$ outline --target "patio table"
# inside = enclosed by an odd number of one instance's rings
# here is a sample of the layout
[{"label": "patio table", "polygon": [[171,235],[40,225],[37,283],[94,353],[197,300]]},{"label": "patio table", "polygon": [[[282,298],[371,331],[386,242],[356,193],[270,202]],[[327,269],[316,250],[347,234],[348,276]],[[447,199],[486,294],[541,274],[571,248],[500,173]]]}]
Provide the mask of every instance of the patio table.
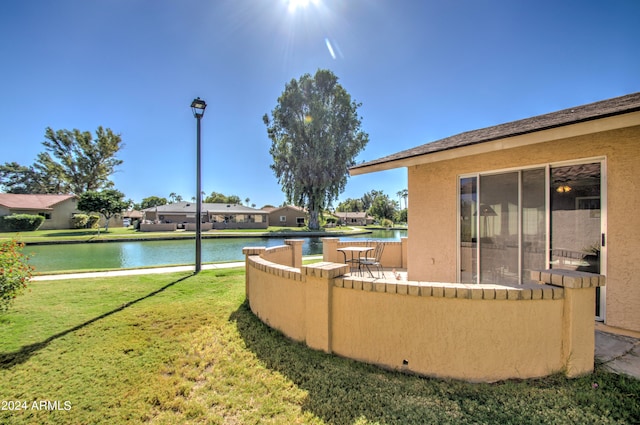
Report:
[{"label": "patio table", "polygon": [[[361,265],[361,260],[366,257],[368,252],[372,251],[375,247],[350,246],[346,246],[348,247],[339,248],[336,250],[342,252],[344,259],[345,264],[349,264],[352,270],[357,268],[358,272],[360,273],[362,272]],[[350,253],[350,259],[347,259],[347,253]]]}]

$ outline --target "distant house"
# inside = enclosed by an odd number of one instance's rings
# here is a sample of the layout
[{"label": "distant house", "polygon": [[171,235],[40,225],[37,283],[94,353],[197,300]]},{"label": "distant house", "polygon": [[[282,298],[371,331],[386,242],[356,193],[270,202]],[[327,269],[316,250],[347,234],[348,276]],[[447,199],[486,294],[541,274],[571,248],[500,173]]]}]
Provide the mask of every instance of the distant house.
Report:
[{"label": "distant house", "polygon": [[71,220],[73,214],[79,213],[77,206],[77,199],[75,195],[33,194],[16,194],[0,193],[0,216],[16,214],[23,214],[40,215],[46,217],[40,229],[44,230],[61,229],[68,229],[72,227]]},{"label": "distant house", "polygon": [[408,243],[408,277],[413,281],[516,285],[527,284],[536,270],[558,269],[586,272],[606,276],[606,286],[598,289],[594,309],[596,317],[612,326],[640,332],[640,203],[640,92],[456,135],[352,167],[350,173],[355,175],[399,168],[407,170],[410,197]]},{"label": "distant house", "polygon": [[349,225],[364,226],[372,224],[374,222],[375,218],[369,215],[365,212],[335,212],[334,214],[339,220],[342,225]]},{"label": "distant house", "polygon": [[123,211],[122,215],[122,225],[126,227],[132,224],[133,224],[133,222],[137,220],[141,220],[144,218],[144,214],[142,211],[134,210],[126,210],[128,211]]},{"label": "distant house", "polygon": [[[268,225],[268,212],[236,204],[216,203],[203,203],[201,207],[201,216],[202,230],[219,229],[266,229]],[[163,230],[171,230],[177,228],[184,228],[188,230],[195,228],[196,218],[196,202],[179,202],[170,204],[143,209],[144,217],[143,224],[148,226],[141,226],[141,230],[157,230],[147,225],[163,225]]]},{"label": "distant house", "polygon": [[269,223],[271,226],[292,227],[304,227],[306,222],[307,214],[303,208],[291,205],[288,205],[277,208],[269,208],[263,209],[269,213]]}]

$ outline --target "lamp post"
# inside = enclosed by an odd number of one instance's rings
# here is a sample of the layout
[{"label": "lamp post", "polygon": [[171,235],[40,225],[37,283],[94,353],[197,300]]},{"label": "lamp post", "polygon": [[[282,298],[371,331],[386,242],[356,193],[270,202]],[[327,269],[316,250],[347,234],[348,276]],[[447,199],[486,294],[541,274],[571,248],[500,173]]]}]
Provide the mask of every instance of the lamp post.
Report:
[{"label": "lamp post", "polygon": [[191,104],[192,111],[197,121],[197,147],[196,152],[197,159],[196,170],[196,191],[196,234],[195,257],[195,275],[201,271],[201,206],[202,202],[201,179],[201,126],[200,122],[206,108],[206,102],[198,97]]}]

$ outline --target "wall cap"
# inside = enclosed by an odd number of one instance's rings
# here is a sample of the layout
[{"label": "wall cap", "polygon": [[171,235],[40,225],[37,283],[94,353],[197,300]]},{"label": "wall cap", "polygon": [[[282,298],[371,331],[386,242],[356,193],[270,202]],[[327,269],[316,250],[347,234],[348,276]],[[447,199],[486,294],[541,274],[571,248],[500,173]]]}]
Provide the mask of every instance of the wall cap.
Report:
[{"label": "wall cap", "polygon": [[600,287],[605,286],[606,282],[606,276],[598,274],[573,270],[555,269],[547,269],[543,270],[531,270],[531,279],[538,282],[559,287],[574,289]]}]

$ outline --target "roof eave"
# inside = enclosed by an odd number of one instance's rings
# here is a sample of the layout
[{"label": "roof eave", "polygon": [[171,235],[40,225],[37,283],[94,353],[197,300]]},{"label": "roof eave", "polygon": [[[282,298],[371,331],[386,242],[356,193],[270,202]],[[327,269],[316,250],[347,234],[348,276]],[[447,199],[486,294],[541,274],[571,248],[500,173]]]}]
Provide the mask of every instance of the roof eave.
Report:
[{"label": "roof eave", "polygon": [[633,112],[559,126],[495,139],[487,141],[481,141],[468,145],[426,153],[410,155],[398,158],[381,159],[355,166],[349,169],[350,175],[353,176],[411,166],[432,163],[474,155],[531,145],[567,138],[630,127],[640,125],[640,111]]}]

